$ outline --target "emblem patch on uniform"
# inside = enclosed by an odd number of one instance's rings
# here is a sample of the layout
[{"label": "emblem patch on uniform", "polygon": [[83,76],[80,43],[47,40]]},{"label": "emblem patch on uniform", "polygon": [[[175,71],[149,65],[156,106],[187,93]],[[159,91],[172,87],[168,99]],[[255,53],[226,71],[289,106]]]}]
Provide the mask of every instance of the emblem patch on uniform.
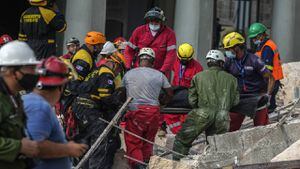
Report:
[{"label": "emblem patch on uniform", "polygon": [[84,68],[81,66],[80,65],[76,65],[76,70],[82,71]]},{"label": "emblem patch on uniform", "polygon": [[108,80],[108,84],[112,85],[113,83],[113,81],[112,80]]}]

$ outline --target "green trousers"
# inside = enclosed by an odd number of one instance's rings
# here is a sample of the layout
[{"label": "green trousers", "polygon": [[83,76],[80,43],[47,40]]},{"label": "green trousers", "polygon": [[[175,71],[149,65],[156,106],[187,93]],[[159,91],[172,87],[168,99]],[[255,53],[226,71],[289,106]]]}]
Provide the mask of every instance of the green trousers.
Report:
[{"label": "green trousers", "polygon": [[[229,116],[228,111],[222,110],[215,110],[207,108],[199,108],[197,109],[193,109],[188,115],[185,122],[182,124],[182,128],[181,129],[177,134],[174,141],[173,150],[184,155],[187,155],[191,147],[194,140],[204,131],[205,131],[207,136],[211,135],[224,133],[228,131],[229,130],[230,120]],[[180,160],[181,156],[175,155],[173,155],[173,159],[176,160]]]}]

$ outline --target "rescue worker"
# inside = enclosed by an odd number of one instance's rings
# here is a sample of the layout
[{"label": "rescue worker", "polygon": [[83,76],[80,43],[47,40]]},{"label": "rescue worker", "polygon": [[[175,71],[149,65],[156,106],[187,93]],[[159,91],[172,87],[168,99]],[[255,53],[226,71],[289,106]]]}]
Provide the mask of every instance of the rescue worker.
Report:
[{"label": "rescue worker", "polygon": [[68,51],[64,56],[63,54],[62,58],[69,60],[73,57],[75,53],[79,50],[80,46],[80,42],[77,38],[73,37],[67,41],[66,43],[67,51]]},{"label": "rescue worker", "polygon": [[85,43],[81,47],[71,59],[71,62],[76,70],[79,76],[79,80],[84,80],[88,74],[92,72],[95,68],[96,62],[96,60],[106,41],[106,39],[105,35],[100,32],[91,31],[93,32],[88,32],[85,38]]},{"label": "rescue worker", "polygon": [[[82,90],[76,98],[72,105],[72,110],[74,111],[79,128],[79,134],[74,138],[79,142],[83,142],[91,146],[101,134],[106,127],[108,125],[102,121],[98,119],[99,117],[107,120],[108,121],[112,120],[113,117],[117,111],[118,107],[122,104],[119,95],[115,95],[116,87],[114,80],[117,75],[125,69],[125,60],[124,60],[116,55],[111,55],[106,58],[106,62],[94,71],[87,76],[85,80],[81,85],[85,85],[84,90]],[[120,146],[120,139],[118,133],[113,129],[104,140],[93,154],[84,168],[95,169],[108,169],[112,168],[114,156],[117,150]]]},{"label": "rescue worker", "polygon": [[[139,53],[139,63],[140,67],[131,70],[126,73],[122,81],[123,86],[126,86],[127,96],[133,98],[133,100],[129,105],[129,110],[125,116],[126,121],[126,125],[125,129],[138,135],[150,141],[154,141],[154,139],[159,127],[160,109],[159,95],[161,90],[165,90],[167,94],[163,102],[167,102],[173,96],[173,92],[169,83],[165,75],[158,71],[153,69],[155,57],[154,51],[150,48],[142,48]],[[149,162],[153,149],[153,145],[127,133],[124,133],[127,155],[140,161]],[[131,168],[136,169],[141,169],[146,167],[134,161],[130,160],[129,161]]]},{"label": "rescue worker", "polygon": [[[222,52],[218,50],[210,50],[206,57],[208,69],[196,74],[192,80],[190,89],[189,90],[189,102],[193,108],[189,113],[186,120],[183,124],[181,129],[175,138],[173,150],[184,155],[187,155],[191,146],[193,141],[204,131],[207,136],[224,133],[228,131],[230,122],[229,111],[234,105],[238,104],[239,100],[238,84],[236,78],[223,70],[223,66],[225,61],[225,58]],[[178,160],[182,157],[178,155],[173,155],[173,160]]]},{"label": "rescue worker", "polygon": [[109,41],[107,41],[103,46],[103,47],[100,53],[101,57],[102,58],[98,58],[99,60],[96,64],[97,67],[99,67],[105,63],[106,62],[106,58],[111,55],[117,52],[118,51],[113,43]]},{"label": "rescue worker", "polygon": [[259,23],[253,23],[250,27],[249,29],[248,36],[251,40],[256,46],[256,52],[255,54],[263,60],[267,68],[271,71],[273,76],[275,80],[274,88],[271,94],[269,110],[269,113],[273,112],[276,108],[277,107],[276,102],[276,95],[281,85],[280,80],[284,78],[281,63],[280,56],[276,43],[269,38],[267,32],[266,34],[267,29],[263,24]]},{"label": "rescue worker", "polygon": [[[225,36],[223,40],[223,44],[227,58],[225,65],[225,70],[230,73],[238,79],[239,90],[240,94],[257,95],[266,95],[270,96],[272,92],[274,84],[274,79],[270,71],[266,67],[264,63],[255,55],[247,52],[246,49],[245,40],[243,36],[236,32],[231,32]],[[269,122],[268,115],[268,111],[267,107],[263,109],[256,112],[254,116],[254,126],[267,125]],[[230,131],[234,131],[239,129],[246,115],[243,115],[238,112],[231,112],[230,115],[231,118]]]},{"label": "rescue worker", "polygon": [[154,7],[147,12],[144,17],[146,24],[139,27],[135,29],[130,38],[127,46],[125,50],[126,64],[126,68],[129,69],[133,67],[137,67],[139,62],[137,56],[140,49],[144,47],[149,47],[153,49],[156,55],[154,64],[154,68],[160,71],[165,74],[169,79],[170,73],[176,58],[176,39],[174,31],[170,28],[164,24],[166,18],[163,11],[159,7]]},{"label": "rescue worker", "polygon": [[[174,78],[173,76],[172,86],[181,86],[189,89],[192,78],[198,73],[203,70],[201,64],[194,59],[193,58],[194,51],[193,46],[187,43],[182,43],[178,48],[177,54],[177,58],[173,66]],[[181,128],[181,126],[184,121],[186,117],[186,115],[179,115],[165,114],[164,117],[167,127],[169,131],[176,135]]]},{"label": "rescue worker", "polygon": [[20,26],[18,38],[20,41],[24,41],[28,43],[30,47],[34,50],[38,60],[49,57],[56,54],[56,32],[65,32],[67,25],[64,16],[59,12],[54,0],[29,0],[31,7],[22,13],[20,20]]},{"label": "rescue worker", "polygon": [[81,157],[88,147],[84,144],[78,144],[72,141],[68,142],[65,138],[65,135],[57,118],[52,108],[59,100],[65,84],[68,80],[68,67],[61,60],[54,56],[52,56],[42,62],[38,67],[38,71],[40,74],[39,80],[35,89],[30,93],[22,96],[25,112],[27,116],[27,134],[30,139],[38,141],[38,144],[40,152],[35,160],[35,169],[59,168],[68,169],[72,168],[70,157]]},{"label": "rescue worker", "polygon": [[1,36],[0,39],[0,48],[5,44],[9,42],[13,41],[13,40],[9,35],[5,34]]},{"label": "rescue worker", "polygon": [[116,48],[117,48],[120,53],[124,55],[125,50],[127,45],[127,42],[125,38],[121,37],[117,37],[113,42],[114,43]]},{"label": "rescue worker", "polygon": [[24,90],[32,90],[38,81],[38,77],[35,72],[35,66],[39,63],[36,59],[32,50],[26,43],[17,41],[6,43],[0,50],[0,164],[1,168],[10,169],[25,169],[31,167],[27,165],[28,159],[24,158],[24,154],[28,158],[35,157],[39,154],[39,150],[37,142],[25,137],[24,129],[25,127],[25,115],[19,91]]}]

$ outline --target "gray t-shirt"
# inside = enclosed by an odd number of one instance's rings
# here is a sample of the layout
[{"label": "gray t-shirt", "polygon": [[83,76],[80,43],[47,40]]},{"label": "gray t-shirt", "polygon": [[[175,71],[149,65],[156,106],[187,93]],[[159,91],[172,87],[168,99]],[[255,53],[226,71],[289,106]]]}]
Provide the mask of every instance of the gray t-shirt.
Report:
[{"label": "gray t-shirt", "polygon": [[159,105],[159,95],[162,88],[170,88],[171,86],[166,77],[164,74],[154,69],[146,67],[141,67],[130,70],[126,73],[122,81],[122,86],[125,86],[127,91],[127,96],[133,98],[133,100],[129,106],[130,107],[134,106],[135,105]]}]

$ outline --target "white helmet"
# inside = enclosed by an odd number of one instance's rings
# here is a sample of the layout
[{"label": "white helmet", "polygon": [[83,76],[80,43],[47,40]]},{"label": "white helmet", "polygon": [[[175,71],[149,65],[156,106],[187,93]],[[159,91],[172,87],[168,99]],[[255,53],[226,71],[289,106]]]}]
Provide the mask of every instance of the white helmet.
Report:
[{"label": "white helmet", "polygon": [[155,53],[153,49],[151,48],[146,47],[141,49],[140,50],[138,56],[140,57],[142,55],[147,55],[153,58],[155,58]]},{"label": "white helmet", "polygon": [[108,41],[104,44],[104,45],[100,53],[101,54],[108,55],[112,54],[117,51],[117,50],[112,42]]},{"label": "white helmet", "polygon": [[222,61],[225,62],[225,56],[224,55],[221,51],[217,50],[210,50],[206,56],[206,59],[213,59],[218,61]]},{"label": "white helmet", "polygon": [[14,66],[31,65],[35,65],[40,63],[41,62],[37,61],[34,53],[32,49],[24,42],[19,41],[15,40],[15,41],[10,42],[2,46],[0,50],[0,66]]}]

